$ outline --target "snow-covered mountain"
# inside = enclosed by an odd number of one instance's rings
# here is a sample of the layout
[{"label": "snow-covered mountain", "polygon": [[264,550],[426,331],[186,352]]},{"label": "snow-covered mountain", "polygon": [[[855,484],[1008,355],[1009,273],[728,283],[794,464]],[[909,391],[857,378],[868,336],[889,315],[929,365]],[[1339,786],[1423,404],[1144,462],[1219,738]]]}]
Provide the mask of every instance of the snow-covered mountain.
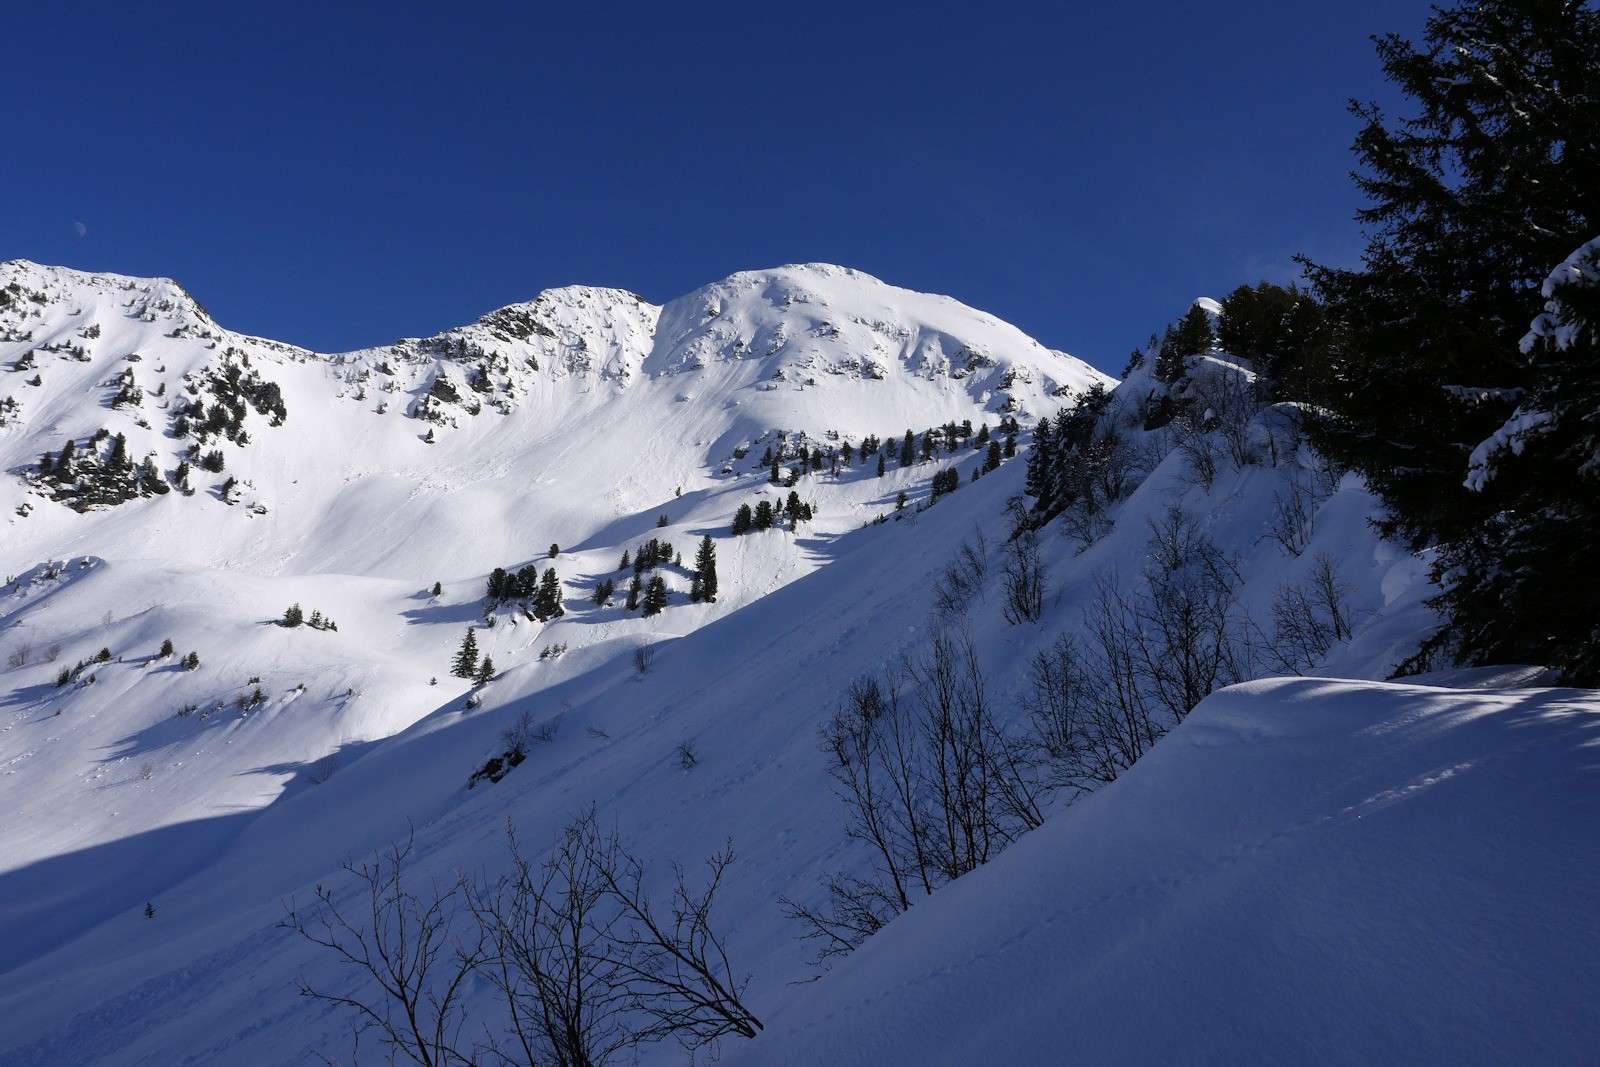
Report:
[{"label": "snow-covered mountain", "polygon": [[[191,456],[193,498],[149,495],[77,518],[37,504],[38,485],[10,477],[0,490],[9,550],[22,560],[102,551],[109,538],[123,556],[152,555],[263,573],[337,572],[430,581],[486,571],[543,541],[577,545],[597,532],[597,518],[625,520],[688,495],[710,493],[751,472],[734,454],[802,433],[821,446],[967,419],[1036,418],[1103,375],[956,301],[900,290],[845,268],[811,265],[739,274],[658,308],[621,291],[581,287],[553,290],[436,337],[329,357],[225,331],[174,282],[87,274],[17,262],[0,266],[0,364],[9,405],[0,428],[0,463],[10,472],[34,471],[41,454],[106,433],[123,436],[133,466],[150,457],[162,485],[196,439],[190,430],[218,412],[242,411],[243,444],[220,422],[203,453],[219,452],[225,469],[209,473]],[[282,404],[282,417],[256,403],[269,385]],[[407,537],[373,537],[372,516]],[[233,510],[215,506],[229,477]]]},{"label": "snow-covered mountain", "polygon": [[[287,900],[357,899],[342,865],[413,834],[415,878],[503,871],[507,818],[533,850],[589,806],[649,865],[652,889],[730,841],[736,851],[716,912],[766,1034],[723,1042],[729,1058],[752,1063],[968,1063],[979,1045],[1038,1062],[1072,1035],[1084,1060],[1172,1058],[1180,1023],[1127,1025],[1113,1009],[1153,973],[1139,955],[1223,943],[1230,920],[1282,951],[1263,966],[1255,947],[1227,963],[1241,978],[1210,991],[1202,1060],[1233,1060],[1264,1047],[1303,1061],[1375,1056],[1396,1029],[1368,1026],[1363,1045],[1251,1040],[1250,1019],[1314,1014],[1328,987],[1306,978],[1329,963],[1410,969],[1357,1009],[1411,1014],[1420,1057],[1533,1050],[1568,1059],[1594,1039],[1594,1016],[1562,1024],[1563,1005],[1594,1001],[1596,978],[1571,962],[1595,948],[1592,860],[1551,858],[1555,841],[1595,821],[1579,753],[1596,719],[1591,695],[1514,690],[1532,671],[1487,694],[1319,680],[1254,684],[1213,696],[1119,779],[1075,805],[1057,793],[1040,828],[908,911],[823,975],[780,900],[814,904],[831,874],[870,875],[872,856],[851,838],[818,737],[853,680],[925,653],[936,630],[969,638],[999,729],[1026,725],[1033,663],[1066,640],[1094,644],[1099,605],[1148,606],[1155,584],[1198,560],[1226,586],[1227,631],[1243,642],[1236,673],[1384,678],[1430,627],[1425,564],[1372,532],[1373,497],[1303,448],[1289,408],[1246,404],[1251,367],[1217,352],[1193,358],[1184,428],[1151,415],[1174,390],[1139,368],[1106,399],[1103,374],[970,307],[823,264],[738,274],[659,307],[616,289],[560,288],[435,337],[331,356],[226,331],[176,284],[14,263],[0,272],[0,866],[0,1064],[300,1063],[349,1053],[349,1015],[296,995],[299,980],[361,998],[371,983],[280,925]],[[1099,489],[1036,533],[1038,611],[1019,617],[1007,593],[1032,426],[1090,397]],[[1363,893],[1359,920],[1385,936],[1427,920],[1437,936],[1425,952],[1349,951],[1348,929],[1299,955],[1279,942],[1355,920],[1313,895],[1337,862],[1290,873],[1316,841],[1367,857],[1380,882],[1421,890]],[[1523,883],[1434,905],[1440,882],[1469,877],[1494,850],[1561,883],[1538,903],[1560,938],[1474,940],[1473,928]],[[1520,1042],[1479,994],[1418,987],[1487,966],[1489,958],[1563,982],[1570,999],[1514,1003],[1541,1042]],[[1436,810],[1435,780],[1468,790],[1474,814],[1495,807],[1499,785],[1549,775],[1562,795],[1547,832]],[[494,568],[557,572],[564,614],[537,620],[524,600],[485,601]],[[648,617],[623,605],[634,557],[653,539],[682,557],[642,572],[666,579],[668,607]],[[733,536],[741,506],[786,505],[792,493],[811,518]],[[500,676],[479,685],[449,674],[467,627]],[[717,549],[716,603],[690,601],[691,569],[703,536]],[[1439,865],[1420,831],[1482,835],[1475,851]],[[527,757],[496,783],[470,778],[505,749],[508,729],[524,739]],[[1167,1000],[1206,977],[1193,959],[1168,971]],[[494,990],[475,979],[466,1000],[475,1020],[494,1019]],[[292,604],[338,628],[277,625]],[[955,591],[948,568],[966,545],[969,583]],[[671,1043],[644,1047],[647,1062],[680,1062]],[[1436,1036],[1470,1010],[1460,1040]],[[1519,791],[1508,811],[1542,810]],[[879,1035],[855,1044],[856,1017]]]}]

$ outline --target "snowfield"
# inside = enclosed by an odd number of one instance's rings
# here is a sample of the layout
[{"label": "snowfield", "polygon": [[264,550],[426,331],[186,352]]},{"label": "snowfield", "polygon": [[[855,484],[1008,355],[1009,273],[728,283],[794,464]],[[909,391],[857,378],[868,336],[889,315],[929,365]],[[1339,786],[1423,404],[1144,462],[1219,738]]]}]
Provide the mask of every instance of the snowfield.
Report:
[{"label": "snowfield", "polygon": [[[296,995],[301,981],[348,996],[371,995],[366,979],[278,924],[320,887],[355,902],[357,886],[340,868],[412,835],[415,879],[504,872],[507,820],[535,851],[590,806],[646,864],[652,892],[729,842],[736,853],[715,912],[764,1033],[721,1044],[728,1063],[1585,1061],[1600,1044],[1597,891],[1594,693],[1541,689],[1537,669],[1382,683],[1432,625],[1425,563],[1371,531],[1375,501],[1356,478],[1320,470],[1280,408],[1254,413],[1234,443],[1257,457],[1197,479],[1192,452],[1139,414],[1158,386],[1142,368],[1117,387],[1105,418],[1128,444],[1127,487],[1086,540],[1058,521],[1040,531],[1045,607],[1037,622],[1009,623],[999,576],[1034,425],[1109,380],[979,311],[826,264],[741,273],[658,307],[617,289],[556,289],[435,337],[329,356],[223,330],[177,284],[14,263],[0,269],[0,801],[0,1064],[296,1064],[350,1056],[349,1013]],[[853,680],[924,648],[936,624],[969,634],[1003,725],[1023,723],[1029,660],[1061,637],[1085,640],[1098,590],[1137,589],[1175,515],[1228,559],[1239,620],[1268,636],[1284,592],[1334,574],[1351,629],[1292,677],[1218,690],[1116,781],[1071,805],[1057,797],[1042,827],[918,904],[826,970],[778,900],[815,901],[825,875],[871,867],[834,794],[817,734]],[[43,453],[108,454],[115,437],[168,488],[78,510],[92,463],[55,482],[40,474]],[[1021,454],[974,480],[988,453],[971,441],[902,467],[899,435],[966,421],[1002,442],[1001,419],[1015,419]],[[546,623],[483,597],[493,568],[556,570],[566,613]],[[625,608],[622,554],[663,538],[685,561],[660,567],[672,599],[654,618]],[[954,616],[932,617],[946,566],[964,542],[989,561],[989,576]],[[813,507],[812,521],[731,537],[736,509],[792,492]],[[521,719],[537,740],[502,782],[468,782]],[[718,602],[690,603],[689,568],[703,535],[717,548]],[[449,674],[467,627],[501,673],[482,687]],[[883,437],[889,460],[802,466],[795,452],[856,446]],[[1216,352],[1195,360],[1197,382],[1247,383],[1250,367]],[[494,1019],[494,989],[477,979],[465,996],[473,1020]],[[291,603],[338,623],[336,630],[276,625]],[[932,475],[948,469],[959,488],[928,507]],[[640,1050],[649,1064],[685,1061],[670,1041]],[[208,417],[217,426],[192,459],[185,452]],[[602,579],[618,585],[609,604],[590,599]],[[782,443],[779,478],[761,460]]]},{"label": "snowfield", "polygon": [[992,862],[911,911],[774,1014],[761,1041],[727,1060],[737,1064],[1008,1063],[1338,1063],[1591,1062],[1600,1041],[1593,954],[1600,932],[1600,853],[1587,846],[1600,810],[1595,749],[1600,740],[1600,708],[1591,692],[1549,689],[1458,689],[1314,679],[1282,679],[1241,685],[1213,695],[1127,775],[1069,810]]}]

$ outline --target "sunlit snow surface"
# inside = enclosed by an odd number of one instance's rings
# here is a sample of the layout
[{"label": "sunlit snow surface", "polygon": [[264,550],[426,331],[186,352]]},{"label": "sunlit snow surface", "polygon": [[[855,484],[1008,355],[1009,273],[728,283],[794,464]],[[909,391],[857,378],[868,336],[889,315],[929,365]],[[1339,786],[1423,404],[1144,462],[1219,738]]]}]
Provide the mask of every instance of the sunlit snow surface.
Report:
[{"label": "sunlit snow surface", "polygon": [[[830,443],[1012,412],[1029,424],[1102,376],[978,311],[823,264],[739,274],[658,308],[613,289],[560,289],[431,340],[329,357],[227,333],[173,284],[8,263],[0,279],[44,295],[0,309],[0,392],[19,403],[0,443],[0,656],[29,646],[26,664],[0,667],[0,1064],[296,1064],[349,1054],[348,1016],[295,996],[296,977],[358,993],[357,977],[277,927],[285,899],[348,883],[337,868],[415,830],[419,873],[501,869],[507,816],[535,843],[592,802],[658,874],[732,841],[738,855],[718,912],[767,1034],[723,1055],[743,1063],[1577,1059],[1595,1040],[1593,785],[1589,694],[1483,688],[1484,678],[1439,677],[1453,690],[1325,680],[1259,682],[1215,696],[1123,780],[1053,819],[994,863],[921,904],[820,980],[776,899],[815,893],[818,876],[865,860],[842,832],[815,734],[849,680],[921,644],[938,571],[979,527],[997,555],[1024,460],[971,483],[972,448],[878,478],[873,464],[799,479],[817,515],[797,533],[726,536],[735,508],[775,494],[756,462],[777,429]],[[1372,497],[1351,477],[1317,503],[1305,553],[1287,556],[1268,534],[1275,505],[1301,461],[1225,471],[1203,491],[1172,452],[1115,512],[1112,531],[1086,551],[1048,529],[1049,603],[1038,627],[1007,626],[992,588],[966,614],[998,707],[1015,719],[1028,655],[1073,631],[1096,579],[1138,572],[1153,522],[1177,505],[1241,563],[1243,603],[1257,618],[1322,555],[1336,560],[1360,616],[1356,636],[1319,674],[1383,677],[1430,626],[1424,563],[1371,532]],[[225,445],[227,472],[195,477],[197,490],[80,514],[29,493],[20,471],[103,425],[170,470],[180,449],[161,406],[232,347],[283,389],[289,420],[276,429],[251,412],[247,448]],[[690,559],[702,534],[715,535],[722,591],[717,605],[689,605],[682,571],[669,609],[653,620],[587,599],[628,548],[664,536]],[[484,578],[492,567],[554,565],[566,586],[566,617],[545,626],[508,615],[482,629]],[[467,778],[522,712],[558,727],[503,783],[467,790]],[[504,673],[471,709],[448,662],[467,625]],[[406,416],[441,376],[467,400],[430,422]],[[293,602],[337,620],[337,633],[272,625]],[[918,515],[935,469],[957,465],[960,491]],[[92,686],[55,687],[57,672],[104,649]],[[147,397],[138,410],[107,406],[128,366]],[[167,637],[202,661],[194,673],[153,655]],[[912,501],[901,521],[868,526],[904,489]],[[640,640],[660,645],[648,676],[631,665]],[[233,507],[215,494],[228,475],[243,483]],[[687,740],[700,760],[686,771],[675,754]],[[681,1062],[681,1051],[658,1046],[648,1062]],[[471,389],[486,352],[491,389]],[[1219,356],[1210,373],[1248,373]]]}]

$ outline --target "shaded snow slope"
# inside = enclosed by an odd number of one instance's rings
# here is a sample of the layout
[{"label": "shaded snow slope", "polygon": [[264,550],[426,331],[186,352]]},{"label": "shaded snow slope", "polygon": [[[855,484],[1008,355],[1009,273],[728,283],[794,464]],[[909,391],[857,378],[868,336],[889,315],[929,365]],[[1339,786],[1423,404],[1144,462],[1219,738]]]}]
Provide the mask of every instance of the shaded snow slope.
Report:
[{"label": "shaded snow slope", "polygon": [[1214,694],[1125,777],[1054,819],[992,863],[907,914],[770,1018],[761,1043],[726,1059],[735,1064],[1171,1063],[1590,1062],[1599,1043],[1600,853],[1590,846],[1600,814],[1600,701],[1592,691],[1456,689],[1305,679],[1252,683]]}]

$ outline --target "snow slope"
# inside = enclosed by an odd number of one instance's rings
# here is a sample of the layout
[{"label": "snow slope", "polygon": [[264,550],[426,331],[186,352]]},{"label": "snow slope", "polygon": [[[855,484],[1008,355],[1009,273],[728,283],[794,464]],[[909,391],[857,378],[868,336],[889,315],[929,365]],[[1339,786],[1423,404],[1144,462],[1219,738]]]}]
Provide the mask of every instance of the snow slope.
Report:
[{"label": "snow slope", "polygon": [[1537,689],[1459,690],[1395,684],[1282,679],[1241,685],[1212,696],[1133,770],[894,924],[772,1016],[761,1042],[726,1059],[732,1064],[1172,1063],[1587,1063],[1599,1045],[1600,852],[1589,846],[1600,811],[1600,700],[1588,691]]},{"label": "snow slope", "polygon": [[[135,462],[150,454],[161,472],[174,470],[188,442],[173,437],[174,402],[224,362],[244,363],[281,388],[288,414],[282,427],[247,411],[248,445],[212,441],[226,457],[226,472],[194,471],[197,495],[167,494],[80,516],[43,505],[20,478],[0,480],[6,542],[0,569],[106,550],[107,540],[124,556],[157,556],[266,574],[336,572],[427,582],[486,572],[543,542],[618,544],[621,533],[606,526],[734,482],[734,452],[778,431],[839,443],[966,419],[1036,418],[1104,375],[955,300],[903,291],[843,267],[808,265],[740,274],[657,308],[621,291],[578,287],[554,290],[437,337],[348,354],[320,355],[222,330],[174,282],[79,273],[16,261],[0,265],[0,392],[19,407],[0,422],[0,469],[30,471],[43,453],[103,429],[126,435]],[[111,407],[124,373],[143,391],[137,404]],[[226,477],[238,477],[237,507],[217,506]],[[374,516],[407,537],[374,536]]]},{"label": "snow slope", "polygon": [[[348,1017],[295,996],[297,980],[365,996],[361,979],[278,926],[285,903],[326,884],[347,902],[354,887],[339,866],[414,833],[417,875],[504,870],[506,819],[539,844],[590,804],[650,864],[653,885],[731,840],[738,854],[717,910],[767,1035],[726,1055],[757,1063],[856,1056],[828,1017],[873,1012],[888,1040],[854,1062],[919,1063],[938,1050],[910,1030],[962,1040],[927,1017],[941,993],[1006,998],[1018,1058],[1053,1060],[1059,1001],[1102,975],[1145,978],[1150,967],[1097,962],[1093,974],[1027,954],[1033,945],[1133,944],[1151,924],[1223,951],[1217,914],[1264,904],[1266,882],[1293,874],[1272,844],[1304,818],[1303,841],[1324,841],[1355,792],[1403,794],[1432,754],[1504,769],[1501,776],[1454,774],[1488,796],[1497,782],[1563,773],[1552,828],[1578,834],[1571,756],[1554,737],[1491,758],[1502,734],[1452,722],[1516,723],[1522,696],[1336,682],[1262,683],[1218,695],[1117,784],[1053,817],[1000,859],[921,903],[821,980],[776,901],[815,893],[819,876],[867,863],[832,794],[816,734],[851,680],[925,644],[944,564],[981,530],[996,571],[1025,459],[973,479],[985,452],[966,445],[910,466],[783,467],[816,516],[797,529],[728,536],[736,507],[784,497],[758,460],[767,446],[824,448],[970,418],[974,426],[1050,414],[1103,376],[952,300],[905,292],[844,268],[812,265],[737,275],[658,308],[614,289],[558,289],[436,337],[329,357],[223,331],[175,284],[4,264],[13,297],[0,311],[0,389],[21,399],[1,430],[0,653],[29,652],[0,670],[0,1064],[296,1064],[348,1053]],[[1199,481],[1169,431],[1139,428],[1152,381],[1141,371],[1119,387],[1107,417],[1132,444],[1129,485],[1090,544],[1045,527],[1046,608],[1038,624],[1008,625],[995,574],[961,612],[1006,725],[1019,721],[1027,658],[1059,637],[1084,634],[1084,608],[1102,581],[1136,587],[1157,526],[1176,509],[1237,563],[1241,611],[1269,629],[1274,598],[1325,559],[1338,569],[1357,626],[1313,671],[1374,679],[1388,674],[1430,626],[1424,563],[1371,532],[1374,501],[1356,479],[1319,478],[1314,457],[1290,447]],[[247,444],[211,439],[227,470],[197,475],[195,496],[173,492],[82,513],[40,496],[31,474],[40,453],[105,427],[169,472],[183,453],[167,404],[244,358],[284,396],[284,425],[246,410]],[[688,604],[686,569],[664,567],[674,602],[651,620],[622,608],[620,553],[661,536],[690,559],[701,535],[714,536],[722,592],[716,605]],[[482,603],[490,568],[554,566],[566,587],[565,616],[546,624]],[[1440,889],[1417,873],[1421,820],[1373,841],[1373,877]],[[467,784],[521,716],[549,733],[500,784]],[[1526,952],[1496,939],[1508,966],[1584,984],[1551,941],[1525,938]],[[1344,914],[1317,912],[1339,966],[1412,966],[1416,951],[1357,957]],[[503,675],[476,690],[446,670],[469,624]],[[1064,883],[1104,924],[1097,935],[1045,918]],[[1296,486],[1307,492],[1294,555],[1273,534],[1277,504]],[[273,625],[294,602],[338,621],[336,632]],[[1216,354],[1197,361],[1210,381],[1241,381],[1250,368]],[[1572,870],[1536,849],[1517,855],[1554,886]],[[1204,864],[1234,852],[1251,862],[1237,887]],[[1377,909],[1378,930],[1410,920],[1416,893]],[[1354,784],[1331,800],[1296,790],[1319,774]],[[1475,923],[1477,897],[1454,894],[1440,921]],[[1556,1055],[1593,1030],[1588,1017],[1551,1032]],[[927,508],[931,475],[956,470],[959,490]],[[1566,916],[1574,895],[1550,889],[1526,906]],[[1268,409],[1248,429],[1277,442],[1286,415]],[[1287,938],[1279,924],[1245,920],[1240,936]],[[1511,1031],[1521,1000],[1479,1014]],[[143,398],[111,408],[130,366]],[[1313,983],[1271,956],[1260,976]],[[939,1003],[976,1041],[987,1022]],[[469,1010],[491,1018],[492,991],[474,985]],[[1571,951],[1594,951],[1593,927],[1574,927]],[[587,594],[609,576],[620,595],[596,606]],[[1588,696],[1551,697],[1581,723]],[[1152,1058],[1177,1031],[1146,1025]],[[996,982],[986,993],[962,985],[967,968]],[[675,1047],[654,1046],[646,1062],[681,1062]],[[647,674],[632,662],[641,642],[656,650]],[[62,688],[57,673],[104,650]],[[1537,817],[1517,786],[1507,810]],[[1433,711],[1482,704],[1477,718]],[[1252,1036],[1215,1044],[1245,1054]]]}]

